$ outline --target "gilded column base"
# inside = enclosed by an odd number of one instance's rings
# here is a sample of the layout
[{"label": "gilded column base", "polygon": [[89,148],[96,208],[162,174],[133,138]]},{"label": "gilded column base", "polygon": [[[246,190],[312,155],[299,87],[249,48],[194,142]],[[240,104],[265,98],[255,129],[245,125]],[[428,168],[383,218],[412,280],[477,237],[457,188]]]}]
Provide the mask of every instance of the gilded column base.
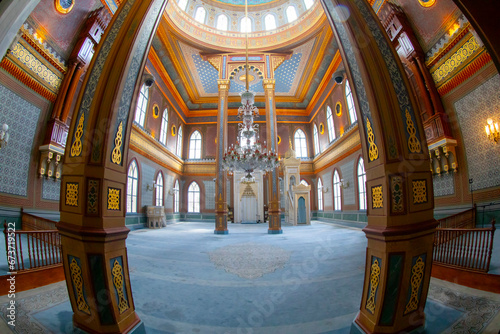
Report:
[{"label": "gilded column base", "polygon": [[283,232],[281,228],[281,222],[280,211],[275,211],[269,210],[269,223],[268,234],[282,234]]},{"label": "gilded column base", "polygon": [[224,235],[228,234],[227,223],[228,213],[227,211],[223,211],[221,212],[216,212],[216,227],[214,231],[214,234],[220,234]]},{"label": "gilded column base", "polygon": [[58,228],[61,235],[61,241],[63,253],[63,261],[67,287],[73,311],[73,326],[83,331],[93,333],[129,333],[139,329],[140,320],[135,311],[131,288],[125,240],[130,229],[124,227],[118,227],[105,229],[82,227],[60,222]]}]

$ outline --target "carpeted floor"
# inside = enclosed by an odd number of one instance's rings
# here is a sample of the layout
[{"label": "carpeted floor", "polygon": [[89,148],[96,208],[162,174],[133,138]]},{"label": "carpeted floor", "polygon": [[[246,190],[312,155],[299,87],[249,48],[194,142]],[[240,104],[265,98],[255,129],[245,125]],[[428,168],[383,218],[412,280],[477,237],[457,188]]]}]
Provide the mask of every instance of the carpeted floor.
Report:
[{"label": "carpeted floor", "polygon": [[[138,230],[131,232],[127,241],[131,281],[136,311],[145,324],[148,333],[256,333],[312,334],[317,333],[349,333],[350,326],[358,311],[362,289],[366,242],[365,235],[360,229],[341,225],[313,222],[312,226],[285,226],[283,235],[268,235],[266,224],[244,225],[231,223],[228,235],[214,235],[212,223],[178,223],[159,230]],[[495,329],[500,308],[500,295],[481,292],[433,279],[426,308],[427,322],[426,333],[497,333],[499,328]],[[71,308],[67,295],[65,282],[17,294],[16,299],[18,317],[15,333],[72,333]],[[0,314],[4,322],[8,299],[4,295],[0,300]],[[0,333],[7,332],[6,324],[1,324]]]}]

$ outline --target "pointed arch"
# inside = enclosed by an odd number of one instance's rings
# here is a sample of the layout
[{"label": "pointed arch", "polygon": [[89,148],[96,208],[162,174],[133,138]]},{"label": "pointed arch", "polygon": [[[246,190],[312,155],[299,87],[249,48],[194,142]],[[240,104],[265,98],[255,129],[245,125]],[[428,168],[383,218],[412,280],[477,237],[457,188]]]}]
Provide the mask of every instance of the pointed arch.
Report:
[{"label": "pointed arch", "polygon": [[322,211],[324,210],[323,193],[323,183],[321,178],[319,176],[318,178],[317,189],[318,207],[318,211]]},{"label": "pointed arch", "polygon": [[341,183],[341,179],[339,173],[337,169],[335,169],[333,175],[333,188],[332,186],[333,194],[334,210],[338,211],[342,210],[342,200]]},{"label": "pointed arch", "polygon": [[183,139],[182,141],[183,134],[182,125],[179,125],[179,127],[177,133],[177,139],[176,150],[176,154],[178,157],[182,157],[182,151]]},{"label": "pointed arch", "polygon": [[129,165],[127,175],[127,187],[126,210],[127,213],[137,213],[138,201],[138,194],[139,176],[139,172],[138,165],[136,159],[132,159]]},{"label": "pointed arch", "polygon": [[164,201],[163,203],[164,195],[164,179],[162,171],[159,171],[156,178],[155,183],[155,205],[158,206],[164,206]]},{"label": "pointed arch", "polygon": [[327,104],[326,112],[327,124],[328,130],[329,142],[332,142],[335,138],[335,131],[333,118],[332,109]]},{"label": "pointed arch", "polygon": [[313,125],[313,135],[314,147],[314,151],[315,155],[316,155],[322,152],[320,150],[319,138],[318,129],[315,123]]},{"label": "pointed arch", "polygon": [[188,213],[199,213],[200,211],[200,203],[201,199],[200,192],[200,188],[197,182],[193,181],[189,186],[188,191],[188,202],[187,200],[188,206]]},{"label": "pointed arch", "polygon": [[174,183],[173,192],[173,211],[174,213],[178,213],[180,209],[180,195],[181,197],[180,190],[179,181],[177,178]]},{"label": "pointed arch", "polygon": [[297,158],[306,158],[308,157],[307,148],[307,142],[305,134],[303,130],[298,128],[295,132],[294,137],[294,143],[296,155]]},{"label": "pointed arch", "polygon": [[191,135],[189,141],[189,159],[201,159],[202,149],[202,138],[201,133],[197,130],[195,130]]},{"label": "pointed arch", "polygon": [[356,173],[356,177],[358,188],[357,186],[358,200],[358,204],[359,210],[366,210],[367,208],[366,184],[366,177],[365,166],[364,161],[362,157],[360,157],[357,164]]}]

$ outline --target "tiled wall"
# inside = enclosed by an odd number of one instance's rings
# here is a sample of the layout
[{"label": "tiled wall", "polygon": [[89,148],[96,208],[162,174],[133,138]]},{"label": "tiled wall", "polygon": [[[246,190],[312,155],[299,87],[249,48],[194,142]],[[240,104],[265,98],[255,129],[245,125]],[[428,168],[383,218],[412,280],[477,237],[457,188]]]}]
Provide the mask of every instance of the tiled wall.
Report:
[{"label": "tiled wall", "polygon": [[211,180],[205,180],[204,182],[203,180],[205,191],[205,209],[208,210],[215,210],[215,182]]},{"label": "tiled wall", "polygon": [[433,182],[434,196],[437,197],[453,195],[455,192],[454,174],[450,173],[449,174],[437,175],[433,177]]},{"label": "tiled wall", "polygon": [[344,181],[344,185],[348,185],[346,184],[349,183],[349,187],[342,190],[343,200],[344,205],[355,205],[355,194],[354,171],[354,160],[351,160],[340,166],[341,176]]},{"label": "tiled wall", "polygon": [[14,195],[27,196],[31,154],[35,134],[41,110],[14,93],[4,86],[0,84],[0,124],[7,123],[9,127],[10,140],[6,146],[2,147],[0,154],[0,166],[2,166],[2,173],[0,173],[0,192]]},{"label": "tiled wall", "polygon": [[[141,167],[141,172],[140,176],[142,181],[141,184],[141,207],[154,205],[153,200],[153,194],[154,192],[150,190],[147,190],[147,184],[149,184],[151,188],[155,179],[155,168],[152,167],[142,162]],[[142,211],[139,208],[138,211]]]},{"label": "tiled wall", "polygon": [[500,186],[500,173],[498,172],[500,164],[500,145],[496,144],[488,139],[485,132],[486,119],[491,118],[496,121],[500,121],[500,96],[499,92],[500,84],[500,76],[496,75],[454,104],[464,144],[468,168],[468,177],[473,179],[472,189],[477,190]]},{"label": "tiled wall", "polygon": [[59,201],[60,197],[60,187],[61,183],[60,180],[48,179],[43,179],[42,186],[42,199],[48,200]]}]

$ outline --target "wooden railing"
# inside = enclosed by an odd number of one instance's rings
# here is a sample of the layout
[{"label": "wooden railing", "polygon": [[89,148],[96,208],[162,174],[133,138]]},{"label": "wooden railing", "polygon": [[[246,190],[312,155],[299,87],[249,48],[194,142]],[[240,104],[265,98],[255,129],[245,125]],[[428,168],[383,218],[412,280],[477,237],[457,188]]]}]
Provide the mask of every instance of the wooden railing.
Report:
[{"label": "wooden railing", "polygon": [[21,227],[23,231],[44,230],[56,230],[56,222],[51,220],[40,217],[26,213],[21,209],[21,220],[22,222]]},{"label": "wooden railing", "polygon": [[18,231],[7,227],[7,224],[4,224],[4,231],[8,263],[10,272],[19,272],[44,267],[58,266],[62,265],[62,258],[61,241],[60,236],[57,230]]},{"label": "wooden railing", "polygon": [[435,234],[433,257],[434,263],[445,266],[476,271],[485,272],[489,271],[493,245],[493,240],[495,228],[495,221],[493,219],[491,228],[437,228]]},{"label": "wooden railing", "polygon": [[476,207],[474,204],[474,207],[470,209],[456,214],[448,217],[444,218],[438,220],[439,223],[438,228],[475,228],[476,224]]}]

